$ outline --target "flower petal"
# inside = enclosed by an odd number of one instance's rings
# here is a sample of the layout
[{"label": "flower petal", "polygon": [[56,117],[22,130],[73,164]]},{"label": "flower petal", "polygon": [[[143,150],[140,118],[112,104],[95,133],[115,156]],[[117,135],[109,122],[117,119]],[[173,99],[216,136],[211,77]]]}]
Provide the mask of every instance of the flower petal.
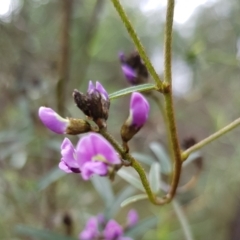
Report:
[{"label": "flower petal", "polygon": [[107,92],[101,84],[101,83],[97,81],[96,84],[96,88],[100,93],[102,97],[106,100],[109,99],[108,94]]},{"label": "flower petal", "polygon": [[75,154],[76,155],[74,147],[70,140],[67,138],[65,138],[62,143],[61,147],[61,151],[62,159],[66,164],[69,168],[79,168],[78,162],[76,160]]},{"label": "flower petal", "polygon": [[81,174],[83,179],[85,180],[89,180],[92,175],[96,174],[102,176],[103,176],[107,175],[108,171],[108,168],[106,164],[102,162],[87,162],[82,166],[81,170]]},{"label": "flower petal", "polygon": [[108,240],[119,239],[117,238],[123,235],[123,230],[122,226],[118,224],[115,220],[111,219],[112,220],[109,220],[103,232],[104,237],[105,237],[104,239]]},{"label": "flower petal", "polygon": [[88,87],[88,91],[87,91],[90,95],[95,89],[95,87],[91,80],[90,79]]},{"label": "flower petal", "polygon": [[69,123],[69,120],[63,118],[50,108],[44,107],[40,107],[39,110],[38,115],[39,113],[39,117],[45,126],[52,131],[59,134],[64,134]]},{"label": "flower petal", "polygon": [[150,110],[149,104],[143,95],[137,92],[133,92],[131,97],[130,104],[130,114],[132,118],[132,124],[137,125],[135,126],[141,127],[145,123],[148,118],[149,112],[149,108]]},{"label": "flower petal", "polygon": [[79,240],[91,240],[97,238],[99,234],[98,227],[98,222],[96,217],[91,217],[87,222],[87,223],[84,230],[80,233],[79,238]]},{"label": "flower petal", "polygon": [[61,160],[58,166],[59,166],[59,168],[63,171],[67,173],[72,173],[72,171],[70,169],[63,160]]},{"label": "flower petal", "polygon": [[105,160],[112,164],[120,164],[121,162],[115,150],[111,144],[104,138],[99,134],[95,133],[92,133],[88,135],[91,142],[94,147],[94,155],[100,155],[104,156]]},{"label": "flower petal", "polygon": [[128,227],[132,227],[136,225],[138,221],[139,217],[138,218],[138,213],[133,209],[132,209],[128,212],[127,219],[127,225]]},{"label": "flower petal", "polygon": [[130,83],[133,84],[136,82],[134,81],[137,76],[134,70],[134,69],[129,66],[125,64],[124,63],[121,67],[124,74],[127,79],[127,81],[128,79]]}]

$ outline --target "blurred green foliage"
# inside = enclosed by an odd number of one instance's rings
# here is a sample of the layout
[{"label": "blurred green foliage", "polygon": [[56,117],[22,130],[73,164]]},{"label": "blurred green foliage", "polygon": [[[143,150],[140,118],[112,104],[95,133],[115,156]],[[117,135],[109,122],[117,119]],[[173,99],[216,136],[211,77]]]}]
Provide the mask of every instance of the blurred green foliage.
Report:
[{"label": "blurred green foliage", "polygon": [[[38,108],[42,105],[57,109],[56,85],[59,78],[58,65],[61,49],[62,10],[60,1],[19,0],[17,7],[8,18],[0,18],[0,87],[1,91],[0,100],[1,117],[0,126],[0,217],[0,239],[48,239],[50,232],[56,232],[55,239],[61,239],[57,234],[65,235],[66,227],[62,222],[64,214],[69,214],[73,220],[74,226],[73,236],[77,236],[83,228],[88,217],[104,211],[109,218],[113,216],[123,223],[130,206],[136,208],[143,222],[129,236],[141,235],[136,239],[151,240],[155,239],[174,240],[184,239],[183,231],[171,205],[160,207],[153,206],[146,199],[119,210],[121,202],[138,191],[117,176],[114,182],[107,188],[109,199],[99,186],[82,181],[78,175],[71,174],[67,175],[63,174],[56,168],[60,159],[59,149],[64,136],[57,136],[44,128],[37,116]],[[218,1],[196,9],[190,20],[184,24],[174,24],[173,69],[177,123],[180,140],[191,135],[200,140],[232,121],[240,115],[239,107],[240,100],[238,91],[240,75],[239,63],[240,53],[240,0]],[[78,117],[83,116],[74,105],[71,95],[73,89],[77,88],[86,91],[88,80],[100,80],[110,94],[128,86],[121,72],[117,56],[119,51],[130,52],[134,47],[124,27],[109,1],[75,0],[71,18],[70,41],[70,72],[65,91],[67,98],[64,104],[67,116]],[[204,157],[204,167],[194,188],[177,196],[188,220],[194,239],[202,239],[235,240],[240,239],[236,229],[240,229],[239,198],[240,170],[239,128],[201,150]],[[144,1],[127,1],[122,1],[130,18],[157,70],[161,73],[164,17],[165,9],[158,9],[143,13],[139,7]],[[162,117],[154,103],[150,100],[152,107],[150,120],[130,144],[132,150],[138,154],[146,154],[148,159],[156,160],[149,144],[154,141],[166,145],[166,134]],[[128,96],[121,98],[112,100],[109,121],[109,131],[119,139],[119,130],[128,113]],[[184,170],[183,182],[191,178],[192,172],[187,166]],[[148,172],[146,157],[143,161]],[[48,229],[46,233],[41,233],[41,229]],[[163,169],[168,172],[168,165]],[[71,139],[77,141],[77,137]]]}]

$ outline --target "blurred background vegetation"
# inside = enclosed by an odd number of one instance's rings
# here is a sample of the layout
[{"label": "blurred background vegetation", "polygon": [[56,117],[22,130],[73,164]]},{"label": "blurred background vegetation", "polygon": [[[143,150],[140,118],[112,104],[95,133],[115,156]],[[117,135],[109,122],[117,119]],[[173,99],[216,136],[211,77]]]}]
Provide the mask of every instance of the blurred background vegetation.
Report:
[{"label": "blurred background vegetation", "polygon": [[[123,25],[109,1],[103,0],[12,0],[11,11],[0,16],[0,108],[1,112],[0,131],[0,239],[47,239],[46,233],[37,231],[37,229],[48,229],[59,234],[77,236],[84,226],[89,216],[108,210],[119,222],[123,222],[130,207],[138,211],[141,219],[148,219],[149,229],[143,232],[139,230],[137,239],[154,240],[154,239],[177,240],[185,239],[182,229],[171,204],[161,207],[154,206],[147,201],[140,201],[118,211],[120,204],[113,195],[123,197],[131,195],[138,190],[129,187],[118,175],[108,191],[109,196],[95,183],[83,182],[77,174],[67,175],[58,171],[57,167],[60,157],[59,149],[64,136],[57,136],[46,129],[38,119],[37,113],[40,106],[47,106],[53,108],[64,116],[83,117],[82,113],[75,107],[71,95],[74,87],[85,93],[89,80],[99,80],[110,93],[129,86],[123,76],[118,59],[118,51],[129,53],[135,49]],[[173,67],[175,102],[178,131],[180,140],[190,136],[200,140],[224,126],[240,116],[239,104],[240,74],[239,64],[240,52],[240,0],[209,0],[196,8],[190,18],[185,22],[174,21]],[[204,161],[203,167],[197,182],[191,190],[178,194],[177,199],[187,219],[194,239],[240,240],[240,156],[239,139],[240,129],[236,129],[201,150]],[[124,0],[123,4],[159,74],[162,75],[163,28],[164,24],[165,9],[162,5],[147,9],[148,0]],[[166,134],[163,120],[155,103],[149,99],[152,105],[150,120],[130,144],[133,151],[154,156],[149,147],[150,142],[154,141],[166,147]],[[128,113],[129,96],[112,100],[109,121],[109,131],[119,139],[119,130]],[[190,179],[193,170],[185,168],[183,178]],[[70,218],[74,228],[69,230],[66,218]],[[70,139],[77,143],[77,136]],[[158,220],[153,222],[153,215]]]}]

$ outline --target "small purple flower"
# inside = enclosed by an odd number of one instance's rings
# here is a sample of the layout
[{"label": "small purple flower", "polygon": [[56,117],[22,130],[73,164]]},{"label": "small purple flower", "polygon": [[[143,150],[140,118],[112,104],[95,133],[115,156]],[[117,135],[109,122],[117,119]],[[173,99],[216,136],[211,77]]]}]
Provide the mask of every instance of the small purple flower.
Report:
[{"label": "small purple flower", "polygon": [[131,126],[132,124],[138,128],[142,127],[148,118],[149,112],[150,109],[149,104],[145,97],[141,94],[137,92],[133,92],[135,93],[132,93],[130,103],[130,115],[128,120],[128,124],[129,122]]},{"label": "small purple flower", "polygon": [[77,173],[81,173],[83,180],[89,180],[92,175],[96,174],[102,176],[107,176],[109,169],[109,167],[116,164],[120,164],[121,162],[116,152],[110,143],[100,135],[96,133],[91,133],[86,135],[80,139],[77,145],[76,150],[69,139],[65,138],[61,146],[61,154],[62,156],[61,161],[59,164],[59,168],[67,173],[71,173],[72,172]]},{"label": "small purple flower", "polygon": [[63,118],[50,108],[44,107],[40,107],[39,110],[38,115],[39,113],[39,117],[44,125],[49,129],[54,132],[58,134],[62,134],[66,133],[66,130],[69,124],[69,120]]},{"label": "small purple flower", "polygon": [[87,222],[87,223],[84,230],[80,233],[79,238],[79,240],[90,240],[95,239],[97,238],[99,234],[98,227],[98,221],[96,217],[91,217]]},{"label": "small purple flower", "polygon": [[134,69],[129,66],[125,64],[124,63],[121,67],[124,74],[126,78],[131,84],[135,84],[135,80],[137,76],[136,71],[135,73]]},{"label": "small purple flower", "polygon": [[123,234],[123,230],[122,226],[118,224],[115,220],[111,219],[113,220],[109,220],[103,232],[104,238],[106,240],[113,240],[117,239],[118,240]]},{"label": "small purple flower", "polygon": [[127,227],[130,228],[136,225],[138,221],[139,217],[138,216],[138,212],[137,214],[136,210],[132,209],[128,212],[127,219]]},{"label": "small purple flower", "polygon": [[91,133],[81,138],[77,145],[76,154],[79,166],[81,170],[82,178],[87,181],[94,174],[98,175],[103,176],[107,175],[108,171],[108,166],[116,164],[120,164],[121,162],[116,152],[110,143],[100,135],[95,133]]}]

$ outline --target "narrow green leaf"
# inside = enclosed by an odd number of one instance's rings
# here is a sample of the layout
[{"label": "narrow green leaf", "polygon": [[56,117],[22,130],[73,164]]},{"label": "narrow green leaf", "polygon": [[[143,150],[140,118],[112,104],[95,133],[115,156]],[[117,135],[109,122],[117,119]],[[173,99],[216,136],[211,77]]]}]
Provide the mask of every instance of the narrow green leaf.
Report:
[{"label": "narrow green leaf", "polygon": [[165,174],[167,174],[171,173],[171,164],[170,159],[163,146],[157,142],[151,142],[149,145],[150,148],[157,158],[161,166],[161,172]]},{"label": "narrow green leaf", "polygon": [[149,175],[149,180],[150,186],[153,192],[154,193],[158,193],[160,189],[160,164],[156,162],[152,164],[150,168]]},{"label": "narrow green leaf", "polygon": [[153,158],[150,156],[149,155],[136,152],[134,152],[133,151],[132,156],[140,162],[146,164],[150,166],[151,164],[155,162],[154,158]]},{"label": "narrow green leaf", "polygon": [[191,231],[190,226],[186,217],[183,210],[182,209],[179,203],[175,200],[173,200],[172,203],[174,210],[177,216],[182,227],[183,232],[185,236],[185,239],[188,240],[193,240],[192,232]]},{"label": "narrow green leaf", "polygon": [[43,190],[47,188],[47,187],[61,178],[66,175],[66,173],[62,171],[57,167],[51,170],[45,175],[40,179],[37,185],[38,190]]},{"label": "narrow green leaf", "polygon": [[196,151],[196,152],[191,153],[187,159],[183,162],[183,167],[184,167],[190,163],[196,160],[202,156],[200,151]]},{"label": "narrow green leaf", "polygon": [[126,232],[126,236],[131,237],[135,239],[137,239],[137,237],[142,237],[144,233],[150,229],[156,226],[158,222],[158,218],[156,217],[152,217],[145,219],[140,222],[134,227],[130,229]]},{"label": "narrow green leaf", "polygon": [[31,237],[35,239],[44,240],[78,240],[75,238],[69,237],[52,232],[46,229],[37,229],[32,227],[21,225],[17,225],[15,228],[15,232],[20,235],[26,236],[27,237]]},{"label": "narrow green leaf", "polygon": [[146,199],[148,198],[147,194],[139,194],[134,196],[133,196],[126,199],[122,202],[120,206],[123,207],[124,207],[134,202],[136,202],[140,200]]},{"label": "narrow green leaf", "polygon": [[146,83],[148,84],[145,84],[134,86],[124,89],[118,91],[111,94],[109,94],[109,98],[112,99],[118,98],[125,95],[129,94],[133,92],[141,92],[146,91],[153,90],[155,89],[155,85],[150,83]]},{"label": "narrow green leaf", "polygon": [[145,192],[145,190],[140,180],[134,176],[124,169],[120,169],[117,173],[118,175],[126,181],[130,183],[131,185],[140,190],[143,192]]},{"label": "narrow green leaf", "polygon": [[97,191],[99,195],[100,195],[104,202],[106,206],[107,207],[111,206],[114,201],[114,195],[113,191],[112,186],[109,179],[105,177],[96,176],[96,175],[91,178],[92,183]]}]

